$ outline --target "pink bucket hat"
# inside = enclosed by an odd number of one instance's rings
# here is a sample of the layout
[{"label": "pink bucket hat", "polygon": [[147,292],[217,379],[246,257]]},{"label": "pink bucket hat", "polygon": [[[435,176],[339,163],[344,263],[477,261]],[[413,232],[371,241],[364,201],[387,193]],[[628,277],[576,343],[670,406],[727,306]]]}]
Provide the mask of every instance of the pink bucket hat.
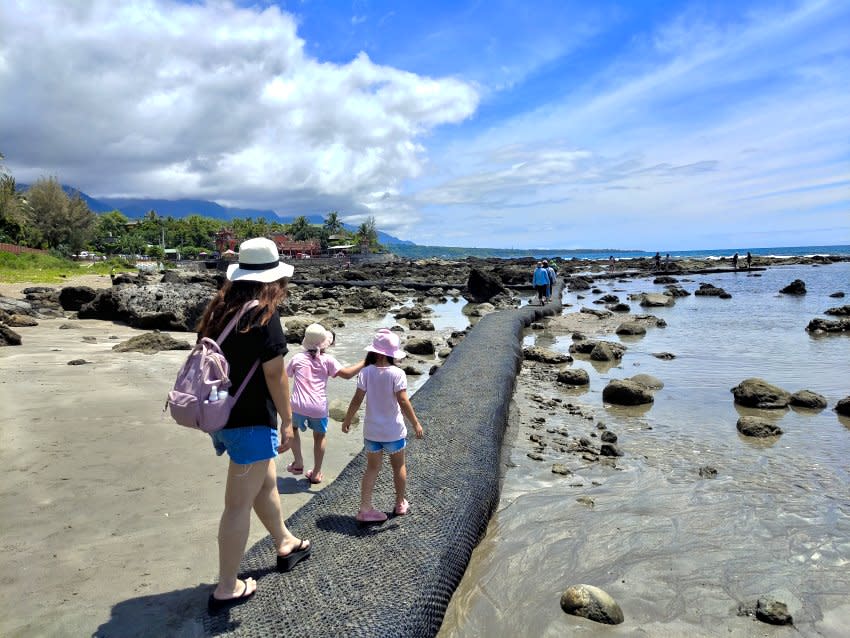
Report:
[{"label": "pink bucket hat", "polygon": [[406,356],[406,352],[400,348],[400,341],[398,336],[390,330],[386,328],[381,328],[376,334],[371,345],[364,348],[368,352],[374,352],[395,359],[400,359]]}]

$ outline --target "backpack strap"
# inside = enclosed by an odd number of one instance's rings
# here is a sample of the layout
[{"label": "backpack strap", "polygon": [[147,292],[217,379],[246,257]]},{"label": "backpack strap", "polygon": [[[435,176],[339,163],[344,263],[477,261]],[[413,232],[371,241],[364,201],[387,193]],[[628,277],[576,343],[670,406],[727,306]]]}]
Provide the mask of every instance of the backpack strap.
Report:
[{"label": "backpack strap", "polygon": [[[243,305],[242,309],[237,313],[224,329],[217,340],[218,346],[222,343],[237,324],[246,311],[251,309],[259,305],[259,301],[255,299],[250,301]],[[258,358],[250,369],[234,396],[234,401],[238,400],[239,397],[258,368],[260,361]]]}]

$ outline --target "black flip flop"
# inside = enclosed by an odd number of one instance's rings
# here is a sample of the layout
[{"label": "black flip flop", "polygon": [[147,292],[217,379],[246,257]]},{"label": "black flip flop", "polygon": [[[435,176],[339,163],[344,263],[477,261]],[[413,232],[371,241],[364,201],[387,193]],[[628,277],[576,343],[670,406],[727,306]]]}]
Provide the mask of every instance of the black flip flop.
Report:
[{"label": "black flip flop", "polygon": [[246,581],[243,581],[244,585],[244,589],[240,595],[229,599],[218,599],[211,593],[208,600],[208,613],[211,615],[215,615],[223,611],[248,601],[256,593],[256,589],[250,593],[246,595],[248,585]]},{"label": "black flip flop", "polygon": [[298,547],[285,556],[277,555],[277,572],[289,572],[302,560],[309,558],[311,551],[312,545],[305,545],[305,541],[303,538]]}]

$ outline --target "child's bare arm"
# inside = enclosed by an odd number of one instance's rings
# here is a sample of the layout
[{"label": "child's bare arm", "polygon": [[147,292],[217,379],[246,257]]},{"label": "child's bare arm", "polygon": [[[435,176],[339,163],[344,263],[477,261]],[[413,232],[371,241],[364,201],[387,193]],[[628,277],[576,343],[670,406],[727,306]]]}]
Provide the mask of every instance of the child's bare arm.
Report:
[{"label": "child's bare arm", "polygon": [[342,430],[344,433],[348,433],[351,427],[351,423],[365,396],[366,392],[358,387],[350,403],[347,412],[342,423]]},{"label": "child's bare arm", "polygon": [[292,428],[292,415],[290,403],[289,381],[285,372],[283,356],[272,358],[261,365],[268,389],[276,409],[281,419],[280,429],[281,435],[278,451],[282,452],[288,449],[294,436]]},{"label": "child's bare arm", "polygon": [[338,370],[335,376],[340,377],[344,379],[350,379],[357,375],[361,371],[365,364],[365,359],[356,364],[346,367],[342,368]]},{"label": "child's bare arm", "polygon": [[397,400],[401,410],[406,419],[413,426],[416,438],[424,438],[424,431],[415,413],[412,405],[408,397],[406,390],[401,390],[396,393]]}]

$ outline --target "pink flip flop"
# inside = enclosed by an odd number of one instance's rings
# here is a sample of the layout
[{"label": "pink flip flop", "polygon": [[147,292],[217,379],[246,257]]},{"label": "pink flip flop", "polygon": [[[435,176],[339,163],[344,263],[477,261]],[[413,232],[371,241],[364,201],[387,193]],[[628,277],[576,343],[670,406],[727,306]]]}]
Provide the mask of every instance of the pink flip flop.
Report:
[{"label": "pink flip flop", "polygon": [[363,523],[377,523],[386,521],[389,517],[384,513],[373,508],[366,511],[360,511],[356,516],[356,520]]},{"label": "pink flip flop", "polygon": [[302,474],[303,470],[303,466],[299,467],[295,466],[294,462],[289,464],[286,467],[287,471],[291,473],[291,474],[298,475]]},{"label": "pink flip flop", "polygon": [[309,480],[311,484],[317,484],[321,483],[324,477],[322,471],[314,474],[312,469],[304,473],[305,477]]},{"label": "pink flip flop", "polygon": [[394,514],[398,516],[404,515],[408,513],[409,509],[409,502],[404,498],[401,503],[395,506],[394,510]]}]

